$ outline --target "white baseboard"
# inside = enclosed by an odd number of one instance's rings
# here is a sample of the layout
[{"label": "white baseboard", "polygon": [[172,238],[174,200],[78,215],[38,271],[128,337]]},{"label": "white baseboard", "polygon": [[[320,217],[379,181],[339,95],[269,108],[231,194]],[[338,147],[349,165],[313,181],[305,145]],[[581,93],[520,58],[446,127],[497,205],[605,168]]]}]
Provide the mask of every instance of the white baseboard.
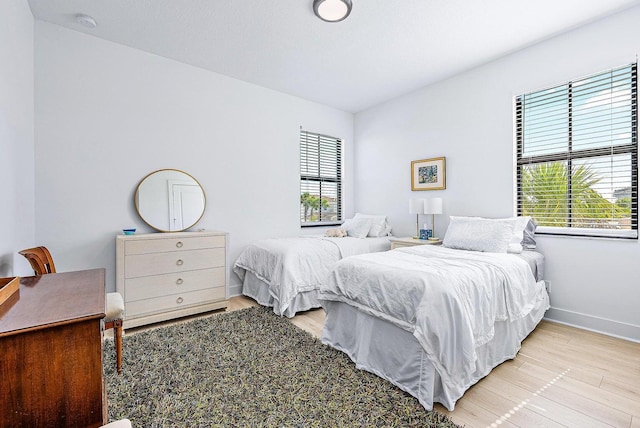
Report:
[{"label": "white baseboard", "polygon": [[593,316],[562,309],[552,307],[545,314],[545,319],[574,327],[627,340],[640,343],[640,326]]},{"label": "white baseboard", "polygon": [[229,298],[230,297],[238,296],[242,294],[242,284],[241,284],[234,286],[230,286],[228,290],[229,294]]}]

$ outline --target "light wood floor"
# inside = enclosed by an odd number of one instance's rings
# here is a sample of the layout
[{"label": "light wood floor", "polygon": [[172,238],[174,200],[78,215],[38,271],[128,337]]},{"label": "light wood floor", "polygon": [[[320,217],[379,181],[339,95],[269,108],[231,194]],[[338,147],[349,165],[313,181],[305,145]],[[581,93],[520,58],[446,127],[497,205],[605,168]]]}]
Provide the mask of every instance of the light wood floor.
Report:
[{"label": "light wood floor", "polygon": [[[454,412],[449,412],[439,404],[434,409],[450,416],[454,422],[471,427],[572,427],[580,428],[597,427],[613,427],[640,428],[640,344],[622,340],[550,322],[543,321],[524,342],[517,357],[495,368],[490,374],[468,390],[457,403]],[[325,316],[323,310],[319,309],[297,314],[290,322],[317,336],[321,333]],[[228,310],[236,310],[256,305],[252,299],[240,296],[231,299]]]}]

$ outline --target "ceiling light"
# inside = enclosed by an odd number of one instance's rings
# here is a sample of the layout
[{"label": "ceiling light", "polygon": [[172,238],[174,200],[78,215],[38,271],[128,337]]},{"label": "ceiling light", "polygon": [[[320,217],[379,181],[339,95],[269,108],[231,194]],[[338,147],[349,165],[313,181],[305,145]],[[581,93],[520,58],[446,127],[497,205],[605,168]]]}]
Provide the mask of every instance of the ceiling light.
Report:
[{"label": "ceiling light", "polygon": [[351,0],[314,0],[313,7],[315,15],[327,22],[338,22],[343,20],[349,16],[352,8],[352,4]]},{"label": "ceiling light", "polygon": [[77,22],[85,27],[89,28],[91,29],[96,28],[97,24],[94,18],[88,15],[84,14],[77,14],[75,17]]}]

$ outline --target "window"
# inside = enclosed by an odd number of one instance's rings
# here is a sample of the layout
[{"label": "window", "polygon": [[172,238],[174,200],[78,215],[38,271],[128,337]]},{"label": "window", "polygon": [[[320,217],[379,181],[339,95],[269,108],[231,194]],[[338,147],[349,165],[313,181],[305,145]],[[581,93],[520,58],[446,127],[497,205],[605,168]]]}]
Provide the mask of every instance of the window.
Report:
[{"label": "window", "polygon": [[342,141],[337,138],[301,130],[300,135],[300,218],[302,226],[334,225],[342,222]]},{"label": "window", "polygon": [[538,233],[549,234],[638,238],[638,164],[637,123],[637,63],[626,66],[550,88],[519,96],[515,98],[517,208],[518,214],[532,216],[539,225]]}]

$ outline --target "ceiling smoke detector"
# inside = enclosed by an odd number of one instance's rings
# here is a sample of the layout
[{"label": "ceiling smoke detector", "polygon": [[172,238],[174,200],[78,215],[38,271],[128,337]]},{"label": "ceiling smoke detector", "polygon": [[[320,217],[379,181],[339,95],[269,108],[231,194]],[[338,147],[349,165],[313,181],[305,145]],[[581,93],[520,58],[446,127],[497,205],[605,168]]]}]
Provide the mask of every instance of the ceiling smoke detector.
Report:
[{"label": "ceiling smoke detector", "polygon": [[94,18],[88,15],[84,14],[77,14],[75,17],[77,22],[83,26],[91,29],[96,28],[97,24]]}]

